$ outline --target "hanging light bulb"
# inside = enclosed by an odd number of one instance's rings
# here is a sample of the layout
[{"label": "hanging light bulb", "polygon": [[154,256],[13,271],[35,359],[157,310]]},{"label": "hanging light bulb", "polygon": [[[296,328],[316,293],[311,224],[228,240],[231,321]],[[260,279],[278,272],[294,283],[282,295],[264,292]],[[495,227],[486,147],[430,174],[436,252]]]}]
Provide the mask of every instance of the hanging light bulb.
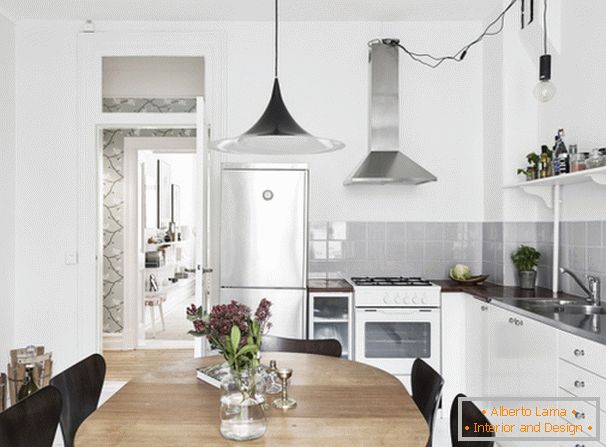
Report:
[{"label": "hanging light bulb", "polygon": [[327,138],[315,137],[303,129],[293,118],[286,107],[282,98],[278,76],[278,0],[275,1],[274,81],[272,94],[264,112],[257,122],[247,131],[240,136],[221,139],[211,142],[211,148],[224,152],[237,153],[274,155],[301,154],[314,154],[334,151],[344,148],[345,144],[340,141]]},{"label": "hanging light bulb", "polygon": [[540,58],[539,81],[534,90],[534,96],[541,102],[548,102],[556,95],[557,90],[554,84],[551,80],[551,55],[547,53],[547,0],[544,0],[543,11],[543,44],[544,54]]},{"label": "hanging light bulb", "polygon": [[551,80],[551,55],[545,54],[540,57],[540,79],[534,90],[535,97],[541,102],[548,102],[556,95],[557,90],[554,84]]}]

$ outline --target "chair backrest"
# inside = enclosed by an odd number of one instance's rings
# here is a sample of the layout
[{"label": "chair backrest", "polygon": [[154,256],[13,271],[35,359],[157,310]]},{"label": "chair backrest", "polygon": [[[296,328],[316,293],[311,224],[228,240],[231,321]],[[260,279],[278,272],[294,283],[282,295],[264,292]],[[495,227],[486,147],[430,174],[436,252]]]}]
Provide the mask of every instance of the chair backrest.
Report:
[{"label": "chair backrest", "polygon": [[[458,399],[462,397],[467,397],[463,394],[458,394],[453,401],[451,408],[450,421],[451,441],[453,447],[494,447],[494,442],[490,440],[480,442],[462,441],[458,441]],[[489,420],[484,415],[471,401],[462,401],[462,427],[468,426],[473,427],[473,423],[484,424],[490,424]],[[463,432],[463,437],[467,436],[493,438],[495,433],[483,432],[485,433],[469,433]]]},{"label": "chair backrest", "polygon": [[0,413],[0,446],[15,447],[52,447],[59,422],[62,406],[62,400],[60,392],[52,386],[47,386],[27,397],[6,410]]},{"label": "chair backrest", "polygon": [[315,354],[336,357],[341,357],[342,349],[340,342],[335,339],[309,340],[295,339],[272,336],[267,335],[263,337],[261,351],[289,352]]},{"label": "chair backrest", "polygon": [[94,354],[74,365],[51,379],[50,383],[60,391],[63,398],[63,408],[60,421],[65,447],[73,447],[76,432],[84,420],[97,409],[106,371],[106,365],[102,355]]},{"label": "chair backrest", "polygon": [[421,359],[417,358],[413,364],[411,372],[412,397],[423,416],[428,424],[430,433],[429,446],[432,440],[434,420],[438,407],[442,393],[444,382],[443,378],[434,369]]}]

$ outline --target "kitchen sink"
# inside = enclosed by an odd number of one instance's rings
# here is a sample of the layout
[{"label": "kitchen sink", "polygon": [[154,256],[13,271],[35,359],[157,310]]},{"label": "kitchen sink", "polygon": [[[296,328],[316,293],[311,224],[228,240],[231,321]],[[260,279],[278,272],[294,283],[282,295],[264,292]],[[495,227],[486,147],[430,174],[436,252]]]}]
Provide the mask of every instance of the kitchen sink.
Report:
[{"label": "kitchen sink", "polygon": [[562,306],[558,312],[571,314],[590,315],[601,315],[606,314],[606,308],[599,305],[587,305],[576,304],[570,305]]},{"label": "kitchen sink", "polygon": [[579,301],[571,300],[550,299],[548,298],[543,299],[529,298],[520,298],[515,300],[523,306],[535,306],[539,307],[560,306],[564,306],[575,305],[579,303]]},{"label": "kitchen sink", "polygon": [[531,311],[535,311],[539,313],[555,313],[575,315],[602,315],[606,314],[606,307],[599,305],[581,304],[577,301],[569,300],[527,300],[519,305],[521,307]]}]

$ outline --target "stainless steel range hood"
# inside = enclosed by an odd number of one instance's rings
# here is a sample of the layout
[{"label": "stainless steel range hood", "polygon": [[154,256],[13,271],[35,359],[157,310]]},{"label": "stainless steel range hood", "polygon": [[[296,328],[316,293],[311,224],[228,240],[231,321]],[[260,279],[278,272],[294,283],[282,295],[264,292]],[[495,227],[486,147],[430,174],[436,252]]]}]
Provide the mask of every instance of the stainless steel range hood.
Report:
[{"label": "stainless steel range hood", "polygon": [[344,185],[361,184],[395,184],[416,185],[438,180],[435,176],[416,163],[400,151],[399,112],[399,50],[395,43],[399,42],[395,39],[384,39],[380,41],[374,41],[369,44],[369,75],[370,81],[369,104],[369,140],[370,152],[349,177],[345,180]]}]

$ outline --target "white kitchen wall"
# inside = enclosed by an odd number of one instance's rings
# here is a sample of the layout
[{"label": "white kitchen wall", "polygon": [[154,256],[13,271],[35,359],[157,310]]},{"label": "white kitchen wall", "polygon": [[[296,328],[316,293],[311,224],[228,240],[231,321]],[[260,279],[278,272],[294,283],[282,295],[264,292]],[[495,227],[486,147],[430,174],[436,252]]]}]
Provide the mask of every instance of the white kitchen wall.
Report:
[{"label": "white kitchen wall", "polygon": [[[555,21],[550,28],[554,42],[554,80],[558,86],[558,96],[555,102],[539,106],[532,96],[540,50],[540,29],[519,31],[517,14],[508,17],[504,37],[474,48],[460,64],[446,64],[434,71],[401,57],[402,150],[436,175],[440,181],[419,187],[344,187],[341,183],[367,152],[367,40],[380,36],[399,36],[410,48],[444,55],[455,51],[483,28],[479,22],[333,23],[286,22],[282,25],[281,53],[281,78],[285,101],[300,124],[314,134],[341,139],[348,144],[345,151],[311,157],[281,157],[279,161],[309,163],[311,170],[311,221],[431,221],[455,222],[547,220],[551,215],[541,202],[518,191],[500,191],[501,184],[516,181],[515,169],[523,164],[525,154],[551,139],[558,126],[567,128],[570,142],[578,142],[582,150],[603,141],[606,91],[601,87],[606,60],[599,44],[604,33],[601,21],[606,7],[601,0],[585,0],[577,11],[577,2],[549,1]],[[91,285],[77,283],[77,266],[65,264],[65,255],[77,252],[77,69],[77,34],[83,23],[63,21],[20,21],[17,26],[17,103],[16,204],[16,294],[15,343],[44,343],[57,353],[57,369],[77,360],[78,290]],[[227,38],[227,133],[240,134],[258,118],[268,100],[272,79],[272,29],[270,23],[122,22],[97,22],[97,31],[153,31],[224,30]],[[603,189],[580,187],[566,191],[565,196],[579,199],[565,204],[565,219],[606,219],[606,209],[594,205],[603,200]],[[225,157],[234,161],[267,160],[254,157]]]},{"label": "white kitchen wall", "polygon": [[2,291],[0,299],[0,365],[6,365],[8,358],[8,350],[13,347],[14,333],[15,267],[14,263],[15,251],[14,235],[15,231],[15,65],[15,28],[13,22],[0,13],[0,163],[1,168],[0,181],[0,206],[2,210],[2,216],[0,223],[0,274],[2,285]]},{"label": "white kitchen wall", "polygon": [[[606,38],[606,30],[603,25],[603,19],[606,15],[606,2],[599,0],[584,0],[580,2],[549,0],[548,5],[548,26],[549,36],[548,51],[553,55],[552,79],[557,88],[557,96],[550,102],[541,105],[534,98],[532,91],[538,80],[538,62],[542,49],[542,29],[541,24],[542,2],[535,2],[538,9],[535,24],[525,30],[519,30],[519,16],[512,14],[507,19],[503,40],[503,110],[503,155],[502,174],[505,184],[519,180],[515,173],[516,169],[525,165],[525,155],[532,151],[539,151],[541,144],[553,145],[554,136],[558,128],[564,127],[567,134],[566,143],[578,143],[580,151],[588,151],[592,148],[606,146],[606,91],[604,87],[606,67],[606,47],[600,43]],[[591,184],[564,188],[563,219],[571,221],[602,220],[606,219],[606,208],[598,205],[606,196],[606,188]],[[538,198],[532,198],[519,191],[506,191],[503,206],[503,220],[513,221],[546,220],[551,219],[551,214]],[[489,215],[489,220],[499,220],[498,216]],[[487,203],[494,199],[487,196]]]},{"label": "white kitchen wall", "polygon": [[[367,41],[380,36],[398,37],[411,48],[442,54],[455,51],[481,28],[477,23],[376,23],[354,24],[341,23],[315,24],[289,22],[283,26],[281,81],[286,103],[299,123],[311,133],[343,140],[348,145],[344,151],[316,156],[284,156],[278,160],[308,163],[311,171],[310,194],[310,219],[334,221],[480,221],[483,217],[483,189],[476,186],[482,184],[482,46],[471,51],[464,64],[445,64],[439,69],[433,70],[413,62],[405,55],[401,54],[401,139],[404,152],[438,177],[438,182],[416,187],[394,186],[343,186],[342,182],[365,156],[368,150],[368,112],[367,108],[368,84]],[[271,33],[266,25],[259,25],[259,32],[250,35],[250,24],[230,28],[228,102],[228,133],[237,134],[249,128],[260,115],[267,102],[271,84]],[[275,161],[277,157],[229,156],[230,161]],[[242,82],[240,73],[247,73],[247,82]]]},{"label": "white kitchen wall", "polygon": [[[473,23],[399,23],[386,25],[383,31],[380,23],[306,23],[288,22],[282,28],[281,75],[285,99],[296,119],[313,133],[342,139],[349,145],[345,151],[309,158],[283,157],[280,162],[307,161],[311,168],[311,220],[355,220],[480,221],[483,214],[482,169],[482,52],[480,47],[469,54],[465,64],[446,65],[440,70],[431,71],[402,58],[403,147],[407,153],[437,175],[439,182],[417,188],[408,187],[344,188],[341,182],[364,156],[367,149],[367,41],[382,34],[399,36],[413,48],[440,53],[451,51],[479,31],[481,25]],[[77,265],[65,265],[65,255],[77,251],[77,96],[77,35],[82,23],[55,21],[22,21],[17,24],[17,147],[16,188],[18,196],[16,242],[19,249],[16,258],[17,300],[15,326],[16,343],[43,343],[56,352],[57,371],[77,360],[78,290],[91,285],[77,283]],[[183,31],[205,29],[222,29],[226,31],[228,56],[227,105],[227,125],[230,134],[242,132],[258,118],[268,98],[272,80],[272,29],[269,23],[115,23],[96,23],[98,32],[133,30]]]},{"label": "white kitchen wall", "polygon": [[79,287],[91,287],[85,284],[78,284],[78,265],[65,265],[65,255],[77,252],[78,217],[77,200],[78,177],[77,148],[77,48],[75,34],[77,27],[55,22],[42,22],[27,24],[19,22],[16,27],[17,72],[16,77],[17,104],[16,203],[16,249],[15,263],[16,295],[14,332],[16,345],[42,344],[55,353],[55,370],[59,371],[78,360],[78,324],[77,308]]}]

